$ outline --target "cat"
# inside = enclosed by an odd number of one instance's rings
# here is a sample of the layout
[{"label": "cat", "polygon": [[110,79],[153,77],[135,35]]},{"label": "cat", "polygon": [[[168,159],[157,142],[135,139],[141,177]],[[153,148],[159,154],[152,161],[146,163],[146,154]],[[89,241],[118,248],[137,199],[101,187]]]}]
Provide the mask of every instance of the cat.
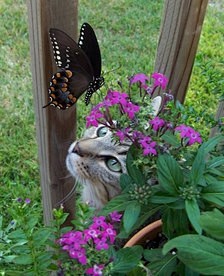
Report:
[{"label": "cat", "polygon": [[[68,170],[71,174],[83,187],[82,196],[82,200],[97,209],[101,209],[106,203],[121,192],[121,189],[119,184],[119,180],[122,173],[126,173],[126,158],[127,152],[131,144],[130,140],[126,140],[121,143],[116,142],[112,137],[112,133],[108,128],[103,125],[99,125],[98,127],[92,127],[86,130],[83,137],[70,145],[66,159],[66,165]],[[158,96],[152,100],[152,106],[153,108],[152,115],[156,116],[160,109],[162,98]]]},{"label": "cat", "polygon": [[112,139],[112,133],[108,128],[100,124],[98,127],[92,127],[86,130],[83,137],[70,145],[66,159],[66,165],[68,170],[75,179],[83,186],[82,195],[82,200],[96,209],[100,209],[110,200],[121,192],[119,181],[120,176],[122,173],[126,173],[126,154],[131,144],[127,141],[121,144]]}]

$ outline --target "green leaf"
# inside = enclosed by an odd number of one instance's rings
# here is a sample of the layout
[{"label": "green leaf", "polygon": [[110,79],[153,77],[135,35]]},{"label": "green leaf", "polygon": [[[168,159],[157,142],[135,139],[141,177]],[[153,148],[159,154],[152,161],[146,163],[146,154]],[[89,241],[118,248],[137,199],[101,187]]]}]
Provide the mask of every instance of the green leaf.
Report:
[{"label": "green leaf", "polygon": [[133,203],[129,204],[125,210],[123,217],[123,223],[125,231],[128,233],[132,230],[132,228],[136,222],[139,216],[141,209],[141,207],[139,203],[137,202],[131,202]]},{"label": "green leaf", "polygon": [[162,192],[164,191],[158,191],[160,192],[156,192],[150,199],[150,202],[157,204],[165,204],[177,201],[179,200],[179,197],[175,196],[175,197],[169,194]]},{"label": "green leaf", "polygon": [[180,142],[176,136],[170,131],[166,131],[164,135],[161,136],[162,139],[169,144],[175,147],[179,147],[180,146]]},{"label": "green leaf", "polygon": [[142,256],[143,249],[141,246],[137,245],[132,247],[123,248],[116,252],[115,259],[113,263],[113,265],[112,272],[115,273],[115,272],[122,273],[127,273],[137,266]]},{"label": "green leaf", "polygon": [[190,183],[196,186],[199,184],[203,183],[203,175],[205,171],[205,152],[203,150],[199,150],[193,162],[191,170],[189,175]]},{"label": "green leaf", "polygon": [[184,180],[182,171],[177,162],[172,156],[168,155],[160,155],[157,162],[158,174],[159,182],[162,188],[169,194],[176,195],[177,197],[178,193],[178,187],[182,184]]},{"label": "green leaf", "polygon": [[127,194],[122,194],[117,196],[107,203],[100,213],[100,214],[105,215],[109,214],[110,212],[117,211],[124,211],[125,209],[130,203],[129,195],[126,193]]},{"label": "green leaf", "polygon": [[216,204],[220,206],[224,207],[224,181],[217,181],[216,179],[216,182],[211,184],[206,187],[203,188],[201,195],[202,198],[208,201]]},{"label": "green leaf", "polygon": [[120,179],[120,184],[122,191],[129,189],[130,186],[133,182],[132,178],[128,175],[126,174],[121,174]]},{"label": "green leaf", "polygon": [[176,256],[171,254],[168,254],[159,260],[153,262],[148,264],[147,268],[149,268],[152,275],[163,276],[169,276],[173,275],[173,271],[174,273],[176,269],[176,261],[177,257]]},{"label": "green leaf", "polygon": [[200,217],[200,224],[202,228],[206,233],[214,238],[219,239],[224,241],[224,214],[220,211],[217,209],[212,210],[214,211],[204,212]]},{"label": "green leaf", "polygon": [[33,263],[33,262],[31,254],[20,254],[22,255],[15,257],[17,258],[14,258],[13,262],[16,264],[25,265],[29,265]]},{"label": "green leaf", "polygon": [[223,275],[224,267],[224,246],[223,244],[212,239],[204,236],[198,235],[184,235],[173,239],[169,241],[164,245],[163,250],[163,254],[167,254],[169,252],[174,249],[177,250],[177,257],[187,266],[191,269],[202,274],[207,275]]},{"label": "green leaf", "polygon": [[132,146],[128,152],[127,157],[126,163],[127,167],[127,169],[128,173],[132,179],[133,179],[136,184],[141,185],[141,186],[145,184],[146,180],[145,177],[141,171],[141,170],[137,168],[138,167],[134,165],[134,160],[132,152]]},{"label": "green leaf", "polygon": [[50,229],[44,228],[39,228],[38,230],[33,233],[33,242],[35,247],[38,248],[44,244],[45,244],[45,243],[51,234],[51,233]]},{"label": "green leaf", "polygon": [[197,233],[200,234],[202,233],[202,229],[199,223],[200,214],[200,210],[197,202],[196,199],[191,199],[193,200],[185,200],[185,206],[188,217],[192,225]]},{"label": "green leaf", "polygon": [[162,210],[163,231],[163,232],[168,239],[170,239],[179,235],[187,234],[188,233],[189,221],[186,213],[184,209],[179,210],[171,209],[173,208],[168,208],[164,210]]},{"label": "green leaf", "polygon": [[203,143],[199,149],[199,151],[201,150],[205,152],[205,154],[206,154],[213,150],[220,142],[224,141],[224,136],[222,135],[219,135],[215,136],[211,138],[206,142]]},{"label": "green leaf", "polygon": [[211,160],[209,160],[208,164],[208,168],[207,166],[208,170],[210,168],[215,168],[220,166],[224,164],[224,157],[222,156],[218,156],[220,157],[216,157]]}]

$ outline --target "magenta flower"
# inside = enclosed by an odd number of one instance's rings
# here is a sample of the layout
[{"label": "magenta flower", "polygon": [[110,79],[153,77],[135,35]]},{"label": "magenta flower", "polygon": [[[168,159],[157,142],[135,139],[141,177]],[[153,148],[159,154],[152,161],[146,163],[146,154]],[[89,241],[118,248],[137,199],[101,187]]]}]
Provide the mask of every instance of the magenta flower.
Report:
[{"label": "magenta flower", "polygon": [[155,148],[156,146],[156,142],[152,142],[148,144],[146,144],[144,145],[143,150],[143,154],[144,156],[149,155],[157,155],[157,152]]},{"label": "magenta flower", "polygon": [[87,241],[91,239],[99,238],[97,237],[100,235],[100,231],[98,229],[92,228],[88,228],[90,229],[86,229],[82,232],[84,232],[84,240]]},{"label": "magenta flower", "polygon": [[165,89],[168,82],[168,80],[166,76],[160,73],[154,72],[156,73],[153,73],[151,77],[154,79],[154,86],[157,87],[162,87],[162,89]]},{"label": "magenta flower", "polygon": [[87,128],[91,126],[93,126],[97,127],[99,123],[98,120],[98,119],[103,117],[103,114],[98,110],[94,110],[96,109],[92,110],[90,114],[86,117],[86,126]]},{"label": "magenta flower", "polygon": [[181,138],[185,138],[187,134],[189,131],[189,127],[183,124],[181,125],[176,127],[175,130],[176,131],[180,132],[180,134]]},{"label": "magenta flower", "polygon": [[117,104],[126,105],[129,97],[126,93],[121,93],[117,91],[109,91],[109,92],[106,97],[107,101],[109,99],[112,105]]},{"label": "magenta flower", "polygon": [[131,120],[134,118],[135,114],[135,113],[139,112],[140,108],[139,106],[132,103],[133,102],[129,102],[124,106],[123,107],[124,111]]},{"label": "magenta flower", "polygon": [[107,250],[109,247],[109,243],[108,245],[107,240],[105,237],[101,239],[95,239],[94,242],[96,246],[96,248],[95,246],[96,250]]},{"label": "magenta flower", "polygon": [[188,140],[186,145],[192,145],[197,142],[198,144],[202,143],[202,140],[200,136],[200,133],[199,133],[192,128],[183,124],[181,125],[176,127],[175,130],[181,133],[180,134],[180,135],[182,139],[186,138]]},{"label": "magenta flower", "polygon": [[113,223],[114,222],[120,222],[121,220],[122,214],[121,214],[116,211],[112,212],[109,214],[109,215]]},{"label": "magenta flower", "polygon": [[191,129],[189,132],[188,136],[189,140],[187,144],[190,146],[191,145],[192,145],[197,142],[197,143],[201,144],[202,142],[202,138],[200,137],[200,133],[196,132],[195,130]]},{"label": "magenta flower", "polygon": [[144,138],[145,136],[142,132],[135,130],[134,130],[132,134],[133,139],[136,141],[138,141],[140,139]]},{"label": "magenta flower", "polygon": [[77,250],[71,249],[69,252],[69,256],[73,259],[77,259],[79,263],[83,264],[81,265],[86,265],[87,263],[87,261],[86,252],[84,248],[79,249],[81,250]]},{"label": "magenta flower", "polygon": [[100,227],[105,228],[107,227],[107,222],[106,224],[105,218],[104,216],[100,216],[98,217],[94,217],[93,220],[94,223],[91,225],[91,229],[99,229]]},{"label": "magenta flower", "polygon": [[165,121],[164,120],[159,118],[160,117],[156,117],[148,122],[150,123],[148,124],[151,124],[153,129],[153,130],[157,131],[165,125]]},{"label": "magenta flower", "polygon": [[130,128],[124,128],[126,129],[119,130],[114,134],[119,137],[120,142],[123,142],[126,137],[128,137],[128,133],[130,132]]},{"label": "magenta flower", "polygon": [[105,265],[95,265],[92,267],[87,269],[86,272],[87,275],[91,275],[96,276],[103,275],[103,271],[102,273],[104,266]]},{"label": "magenta flower", "polygon": [[142,85],[145,85],[146,81],[150,80],[148,79],[150,78],[146,75],[142,73],[139,73],[135,75],[130,78],[130,85],[132,85],[134,83],[138,82]]},{"label": "magenta flower", "polygon": [[104,231],[102,234],[102,237],[105,238],[109,238],[111,244],[113,244],[115,240],[116,235],[116,231],[114,229],[112,225],[108,224],[108,226]]},{"label": "magenta flower", "polygon": [[149,143],[153,140],[148,136],[142,136],[138,141],[140,145],[144,148],[144,147],[149,145]]}]

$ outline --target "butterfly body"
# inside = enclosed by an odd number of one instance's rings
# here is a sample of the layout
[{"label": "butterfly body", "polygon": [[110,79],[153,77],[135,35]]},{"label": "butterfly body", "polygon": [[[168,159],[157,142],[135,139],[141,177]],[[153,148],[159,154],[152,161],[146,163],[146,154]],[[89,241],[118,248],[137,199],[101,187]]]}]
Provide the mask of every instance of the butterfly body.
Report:
[{"label": "butterfly body", "polygon": [[104,83],[104,79],[101,75],[101,56],[99,47],[95,33],[92,28],[88,23],[84,23],[81,28],[80,33],[79,41],[77,44],[69,35],[58,29],[50,29],[50,37],[53,49],[54,59],[57,66],[61,69],[53,75],[49,89],[49,94],[50,102],[45,106],[52,105],[60,109],[66,109],[75,104],[79,97],[86,91],[85,99],[85,103],[89,104],[92,94],[98,90]]}]

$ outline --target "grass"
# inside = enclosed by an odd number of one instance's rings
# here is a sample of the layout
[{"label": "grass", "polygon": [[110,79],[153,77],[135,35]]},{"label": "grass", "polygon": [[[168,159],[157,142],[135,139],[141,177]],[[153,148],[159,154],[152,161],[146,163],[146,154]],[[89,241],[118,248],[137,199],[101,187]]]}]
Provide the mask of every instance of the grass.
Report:
[{"label": "grass", "polygon": [[[1,104],[0,115],[1,120],[0,127],[0,213],[6,214],[8,202],[18,197],[28,197],[37,202],[41,201],[40,190],[37,151],[31,77],[26,2],[22,0],[15,1],[9,0],[0,0],[0,43],[1,47],[0,56],[0,66],[1,70],[0,79],[0,100]],[[123,80],[134,73],[140,72],[151,73],[153,69],[156,48],[162,13],[162,1],[148,1],[147,6],[144,0],[98,1],[79,0],[79,23],[86,21],[94,26],[101,47],[103,67],[104,72],[116,70],[105,75],[108,87],[118,80]],[[223,75],[223,27],[224,15],[222,11],[214,6],[209,6],[207,12],[199,47],[185,105],[191,106],[208,116],[216,110],[218,99],[224,90]],[[83,130],[84,121],[83,104],[79,103],[78,115],[79,133]],[[36,210],[41,213],[41,206]]]}]

